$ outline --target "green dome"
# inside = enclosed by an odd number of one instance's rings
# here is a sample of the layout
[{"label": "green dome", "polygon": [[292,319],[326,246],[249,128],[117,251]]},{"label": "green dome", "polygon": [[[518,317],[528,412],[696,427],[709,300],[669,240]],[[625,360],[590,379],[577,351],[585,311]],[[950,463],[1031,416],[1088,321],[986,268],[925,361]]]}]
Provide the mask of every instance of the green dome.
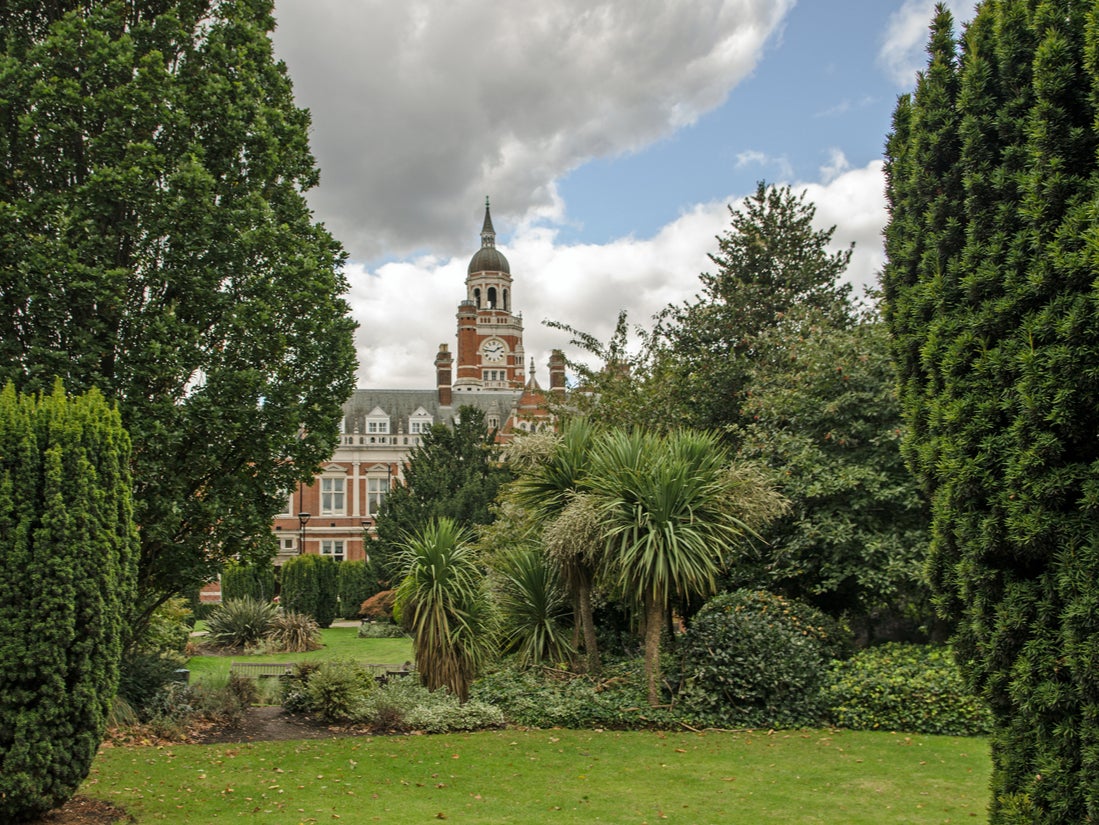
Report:
[{"label": "green dome", "polygon": [[501,272],[510,274],[509,264],[505,256],[494,246],[484,246],[475,253],[468,266],[468,274],[489,271]]}]

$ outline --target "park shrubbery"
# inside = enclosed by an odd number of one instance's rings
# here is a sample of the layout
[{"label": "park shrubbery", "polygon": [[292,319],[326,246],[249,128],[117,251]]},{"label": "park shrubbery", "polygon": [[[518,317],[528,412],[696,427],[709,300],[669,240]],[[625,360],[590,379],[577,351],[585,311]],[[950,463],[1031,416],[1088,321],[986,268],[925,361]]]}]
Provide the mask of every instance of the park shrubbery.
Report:
[{"label": "park shrubbery", "polygon": [[286,611],[304,613],[313,617],[321,628],[329,627],[338,614],[338,594],[339,563],[330,557],[308,554],[292,558],[282,566],[280,603]]},{"label": "park shrubbery", "polygon": [[604,664],[601,678],[595,679],[579,674],[542,667],[524,669],[512,666],[504,667],[478,680],[471,691],[472,697],[500,708],[510,723],[531,727],[547,727],[625,729],[664,728],[676,725],[676,718],[670,710],[650,708],[641,660],[623,660]]},{"label": "park shrubbery", "polygon": [[825,716],[826,707],[821,692],[831,660],[846,648],[847,638],[837,623],[812,607],[762,591],[738,591],[711,598],[693,619],[681,643],[681,687],[677,712],[694,723],[720,727],[794,727],[818,724]]},{"label": "park shrubbery", "polygon": [[278,607],[270,602],[262,601],[247,597],[223,601],[221,605],[211,613],[207,620],[207,639],[216,646],[242,650],[258,644],[267,636],[272,621],[278,613]]},{"label": "park shrubbery", "polygon": [[233,561],[228,563],[221,573],[221,597],[223,601],[248,597],[260,601],[272,601],[276,592],[276,582],[274,565],[270,562],[251,564],[246,565]]},{"label": "park shrubbery", "polygon": [[503,711],[485,702],[474,700],[463,703],[445,688],[431,691],[421,685],[414,676],[393,679],[380,687],[368,671],[353,662],[334,661],[298,666],[284,688],[283,707],[292,712],[313,714],[324,720],[368,726],[382,732],[422,731],[434,734],[504,726],[505,721]]},{"label": "park shrubbery", "polygon": [[344,561],[339,564],[338,577],[338,590],[340,613],[345,619],[354,619],[359,617],[362,604],[380,590],[376,572],[369,561]]},{"label": "park shrubbery", "polygon": [[966,687],[948,648],[941,646],[889,643],[862,651],[846,661],[834,663],[824,694],[832,722],[842,728],[861,730],[880,729],[916,733],[962,735],[988,734],[991,726],[991,717],[988,710]]},{"label": "park shrubbery", "polygon": [[130,472],[130,440],[117,413],[96,390],[70,399],[58,382],[51,395],[21,395],[9,383],[0,394],[0,653],[0,821],[18,823],[67,801],[86,776],[102,738],[119,679],[125,612],[133,603],[138,547],[134,524]]}]

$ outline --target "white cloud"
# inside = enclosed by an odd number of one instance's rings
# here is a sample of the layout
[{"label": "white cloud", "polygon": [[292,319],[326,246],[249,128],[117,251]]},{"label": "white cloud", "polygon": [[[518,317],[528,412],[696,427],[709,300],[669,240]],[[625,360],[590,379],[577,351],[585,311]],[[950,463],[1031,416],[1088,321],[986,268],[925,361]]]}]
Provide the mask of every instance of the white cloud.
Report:
[{"label": "white cloud", "polygon": [[757,150],[747,150],[736,154],[735,168],[740,169],[750,166],[756,166],[775,169],[778,177],[781,181],[788,181],[794,176],[793,168],[788,158],[784,156],[772,156]]},{"label": "white cloud", "polygon": [[834,180],[843,173],[849,170],[850,165],[844,153],[839,149],[834,147],[828,150],[829,159],[826,164],[820,168],[821,177],[824,182],[828,183]]},{"label": "white cloud", "polygon": [[756,66],[765,45],[795,0],[694,0],[689,4],[652,0],[542,0],[538,3],[438,2],[431,0],[277,0],[276,51],[288,63],[299,103],[311,110],[314,122],[312,145],[322,170],[322,185],[310,196],[314,209],[357,260],[463,248],[465,229],[486,192],[511,210],[497,214],[499,224],[511,226],[537,217],[558,221],[566,218],[553,182],[588,160],[636,150],[668,135],[716,106]]},{"label": "white cloud", "polygon": [[[878,57],[879,63],[899,88],[910,88],[914,86],[917,72],[926,66],[925,49],[929,33],[929,27],[934,15],[935,0],[904,0],[903,4],[890,17]],[[956,28],[960,30],[961,24],[972,18],[976,0],[947,0],[946,4],[954,17]]]},{"label": "white cloud", "polygon": [[[544,326],[543,320],[556,320],[607,341],[621,308],[627,310],[632,323],[650,328],[653,316],[669,304],[691,299],[699,290],[698,275],[712,266],[706,255],[716,248],[715,237],[728,226],[728,203],[738,204],[735,196],[724,200],[696,205],[648,239],[625,237],[604,245],[558,245],[555,230],[536,226],[521,228],[502,251],[508,256],[514,278],[514,306],[524,314],[526,354],[536,360],[536,375],[545,384],[547,359],[551,348],[568,349],[568,335]],[[440,342],[455,346],[455,311],[463,296],[467,262],[479,245],[480,220],[473,220],[466,228],[466,254],[448,259],[430,258],[381,266],[373,273],[354,265],[348,272],[353,285],[351,300],[360,328],[358,335],[360,365],[359,386],[394,388],[431,387],[434,374],[432,364]],[[816,207],[818,228],[836,227],[832,245],[836,251],[857,243],[848,277],[861,296],[863,287],[874,284],[883,261],[881,231],[886,219],[882,162],[876,161],[860,169],[848,169],[821,183],[793,184],[795,192],[805,191]]]}]

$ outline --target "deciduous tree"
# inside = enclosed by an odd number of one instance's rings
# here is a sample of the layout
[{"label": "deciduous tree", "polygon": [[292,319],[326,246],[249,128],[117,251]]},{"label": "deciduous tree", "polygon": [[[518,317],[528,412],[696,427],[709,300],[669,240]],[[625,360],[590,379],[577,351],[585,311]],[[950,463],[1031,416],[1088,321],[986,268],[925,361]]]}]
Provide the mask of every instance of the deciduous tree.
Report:
[{"label": "deciduous tree", "polygon": [[303,195],[319,178],[308,144],[309,114],[296,106],[284,65],[274,59],[269,35],[274,26],[271,0],[63,0],[47,3],[14,0],[0,6],[0,375],[25,390],[48,389],[57,375],[76,393],[95,386],[116,403],[131,437],[136,520],[142,526],[137,618],[168,597],[210,579],[227,556],[271,554],[270,521],[295,481],[308,479],[334,446],[341,405],[353,387],[354,352],[340,245],[311,216]]}]

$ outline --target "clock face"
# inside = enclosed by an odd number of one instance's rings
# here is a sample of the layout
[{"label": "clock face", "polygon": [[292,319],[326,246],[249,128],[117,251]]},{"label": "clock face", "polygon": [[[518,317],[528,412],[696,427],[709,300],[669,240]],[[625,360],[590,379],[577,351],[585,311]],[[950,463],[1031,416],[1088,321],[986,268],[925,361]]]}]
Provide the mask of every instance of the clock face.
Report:
[{"label": "clock face", "polygon": [[483,345],[483,356],[486,361],[497,362],[503,361],[506,351],[504,343],[499,340],[491,340]]}]

